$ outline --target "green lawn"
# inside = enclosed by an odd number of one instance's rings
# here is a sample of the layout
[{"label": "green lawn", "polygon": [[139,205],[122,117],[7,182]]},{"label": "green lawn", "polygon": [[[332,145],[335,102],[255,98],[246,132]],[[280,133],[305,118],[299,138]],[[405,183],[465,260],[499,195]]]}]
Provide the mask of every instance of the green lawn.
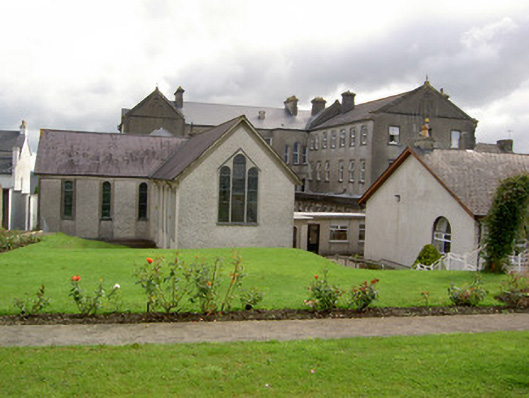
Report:
[{"label": "green lawn", "polygon": [[193,397],[233,396],[254,397],[266,396],[297,397],[489,397],[529,397],[529,332],[502,332],[500,333],[352,339],[224,343],[220,344],[136,345],[121,347],[96,346],[88,347],[0,348],[0,395],[4,397],[164,397],[170,396]]},{"label": "green lawn", "polygon": [[[45,236],[43,242],[5,253],[0,254],[0,314],[16,313],[17,309],[13,305],[13,298],[22,298],[26,292],[33,294],[41,284],[45,284],[48,297],[52,299],[51,312],[78,312],[69,294],[71,276],[80,274],[82,286],[91,292],[102,277],[108,287],[120,283],[124,302],[123,310],[136,312],[145,310],[145,300],[142,289],[135,284],[134,269],[148,257],[165,256],[172,259],[176,252],[168,250],[133,249],[80,239],[60,234]],[[424,305],[424,300],[421,296],[421,291],[430,291],[430,305],[449,305],[447,290],[451,282],[459,284],[472,281],[473,273],[469,272],[435,271],[431,272],[413,271],[356,270],[337,265],[321,257],[308,252],[295,249],[282,249],[244,248],[239,250],[243,257],[246,275],[245,286],[259,288],[266,293],[260,308],[304,308],[303,300],[308,298],[307,286],[311,283],[315,274],[321,275],[324,268],[328,266],[330,282],[346,289],[365,280],[378,278],[380,299],[375,306],[411,306]],[[213,260],[218,255],[227,257],[231,254],[229,249],[205,249],[201,250],[181,250],[179,256],[189,262],[197,255]],[[486,274],[482,277],[489,292],[484,305],[499,304],[491,297],[498,293],[500,284],[505,276]],[[193,306],[186,309],[197,310]]]}]

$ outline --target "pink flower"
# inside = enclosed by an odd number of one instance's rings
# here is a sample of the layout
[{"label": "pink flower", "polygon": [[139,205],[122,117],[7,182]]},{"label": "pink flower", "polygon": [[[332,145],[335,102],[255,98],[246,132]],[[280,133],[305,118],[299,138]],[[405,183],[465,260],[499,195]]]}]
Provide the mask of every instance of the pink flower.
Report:
[{"label": "pink flower", "polygon": [[311,374],[314,374],[316,371],[313,369],[310,370]]}]

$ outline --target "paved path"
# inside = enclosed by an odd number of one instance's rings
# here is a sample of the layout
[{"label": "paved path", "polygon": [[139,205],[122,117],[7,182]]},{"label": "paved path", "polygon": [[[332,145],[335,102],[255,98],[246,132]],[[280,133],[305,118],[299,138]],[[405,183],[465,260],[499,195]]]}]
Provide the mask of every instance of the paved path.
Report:
[{"label": "paved path", "polygon": [[170,344],[179,343],[248,341],[285,340],[320,338],[328,339],[356,337],[465,333],[523,330],[529,330],[529,313],[509,314],[408,317],[349,319],[223,322],[193,323],[108,324],[92,325],[26,325],[0,326],[0,346],[52,346],[75,345],[124,345],[136,343]]}]

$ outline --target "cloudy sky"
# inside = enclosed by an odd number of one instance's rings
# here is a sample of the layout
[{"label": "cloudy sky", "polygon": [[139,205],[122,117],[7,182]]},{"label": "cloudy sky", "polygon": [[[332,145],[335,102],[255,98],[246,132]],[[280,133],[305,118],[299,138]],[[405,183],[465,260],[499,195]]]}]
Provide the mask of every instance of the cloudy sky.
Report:
[{"label": "cloudy sky", "polygon": [[272,0],[262,1],[96,0],[86,1],[56,0],[14,1],[0,0],[0,129],[17,129],[22,119],[27,119],[34,143],[40,128],[68,129],[115,132],[120,120],[120,108],[134,106],[157,86],[171,100],[178,85],[185,87],[185,100],[282,107],[284,99],[293,94],[300,99],[300,107],[309,109],[312,97],[323,96],[330,104],[348,89],[357,93],[357,103],[411,90],[422,84],[427,76],[434,87],[445,89],[453,102],[479,121],[477,136],[479,142],[493,142],[502,138],[514,138],[516,151],[529,153],[529,2],[516,0],[488,1],[344,1]]}]

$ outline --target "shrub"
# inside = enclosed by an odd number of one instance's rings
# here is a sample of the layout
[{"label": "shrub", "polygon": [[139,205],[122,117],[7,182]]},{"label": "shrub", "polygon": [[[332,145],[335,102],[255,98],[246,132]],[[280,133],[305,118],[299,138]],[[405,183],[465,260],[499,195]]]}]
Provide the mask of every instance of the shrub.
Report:
[{"label": "shrub", "polygon": [[435,263],[441,256],[441,255],[435,246],[431,244],[426,244],[421,250],[417,258],[413,264],[415,266],[420,263],[424,265],[429,266]]},{"label": "shrub", "polygon": [[84,289],[81,288],[80,284],[81,278],[78,274],[71,278],[71,283],[72,287],[69,294],[73,299],[80,313],[84,315],[92,314],[96,314],[97,311],[105,306],[114,310],[118,311],[121,304],[120,284],[115,284],[111,289],[107,296],[106,290],[103,285],[103,281],[101,278],[99,285],[95,290],[93,295],[86,295]]},{"label": "shrub", "polygon": [[17,231],[11,231],[0,229],[0,252],[4,252],[12,250],[29,245],[35,243],[40,242],[40,238],[34,234],[30,233],[21,233]]},{"label": "shrub", "polygon": [[168,262],[163,258],[149,258],[136,269],[135,274],[137,279],[136,283],[142,287],[147,297],[147,312],[159,308],[168,313],[178,309],[189,289],[190,284],[189,279],[189,273],[184,273],[184,263],[179,260],[177,252],[174,262]]},{"label": "shrub", "polygon": [[508,276],[508,280],[503,282],[502,283],[500,294],[495,298],[498,300],[505,303],[509,306],[523,308],[529,307],[529,276],[518,273],[512,271]]},{"label": "shrub", "polygon": [[359,310],[363,310],[366,308],[374,301],[378,298],[378,292],[376,288],[376,284],[380,281],[378,279],[374,279],[369,283],[366,281],[359,285],[354,287],[351,291],[351,296],[350,305]]},{"label": "shrub", "polygon": [[460,306],[477,306],[484,298],[488,292],[484,288],[482,285],[482,280],[480,275],[476,272],[475,278],[472,284],[468,285],[463,285],[463,287],[457,287],[453,282],[448,289],[449,298],[453,304]]},{"label": "shrub", "polygon": [[240,297],[241,307],[247,310],[251,310],[256,305],[263,300],[263,292],[255,288],[248,290],[241,290]]},{"label": "shrub", "polygon": [[25,299],[17,298],[14,299],[14,304],[19,310],[21,315],[29,315],[38,313],[42,311],[49,306],[50,302],[49,298],[45,297],[45,285],[43,284],[37,291],[35,294],[35,297],[31,297],[27,292]]},{"label": "shrub", "polygon": [[344,292],[334,285],[329,285],[327,278],[328,271],[326,268],[323,272],[322,276],[314,275],[314,279],[312,283],[308,288],[310,295],[309,299],[304,301],[305,304],[317,310],[330,310],[336,307],[336,304]]}]

